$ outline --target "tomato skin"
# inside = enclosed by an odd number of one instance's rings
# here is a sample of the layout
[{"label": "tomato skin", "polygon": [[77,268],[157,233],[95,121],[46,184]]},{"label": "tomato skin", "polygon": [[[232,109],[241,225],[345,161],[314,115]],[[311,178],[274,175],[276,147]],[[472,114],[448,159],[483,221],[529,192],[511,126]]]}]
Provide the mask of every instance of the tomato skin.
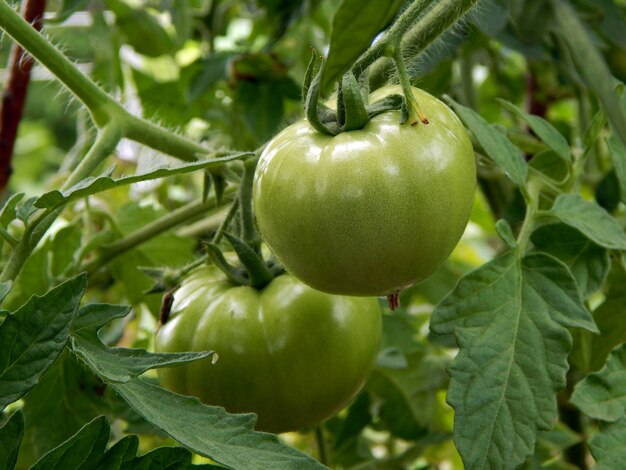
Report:
[{"label": "tomato skin", "polygon": [[[313,288],[330,293],[361,296],[386,295],[423,280],[439,267],[456,246],[468,222],[476,185],[475,157],[467,132],[457,117],[445,104],[423,91],[413,88],[415,96],[430,124],[402,125],[399,110],[376,115],[363,129],[330,136],[316,132],[305,119],[287,127],[268,144],[260,158],[255,177],[253,195],[258,227],[264,239],[274,254],[290,273]],[[370,96],[370,103],[401,89],[389,85]]]},{"label": "tomato skin", "polygon": [[340,411],[354,396],[365,382],[373,366],[378,350],[381,331],[381,310],[377,299],[333,296],[313,290],[289,275],[278,276],[262,290],[230,284],[214,266],[197,269],[176,292],[169,320],[156,334],[155,349],[159,352],[214,350],[218,355],[218,361],[213,365],[210,358],[181,366],[158,370],[162,385],[178,393],[196,396],[207,404],[223,406],[231,413],[252,412],[259,414],[256,429],[271,432],[285,432],[316,424]]}]

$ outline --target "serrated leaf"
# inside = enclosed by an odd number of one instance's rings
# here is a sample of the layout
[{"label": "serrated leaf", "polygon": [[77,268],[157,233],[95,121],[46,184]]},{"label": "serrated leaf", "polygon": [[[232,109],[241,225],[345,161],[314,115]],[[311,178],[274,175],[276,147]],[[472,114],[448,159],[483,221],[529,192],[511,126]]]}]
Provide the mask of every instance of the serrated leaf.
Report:
[{"label": "serrated leaf", "polygon": [[594,92],[602,103],[608,118],[623,144],[626,145],[626,114],[620,106],[618,97],[614,89],[612,74],[603,57],[584,26],[577,16],[576,12],[569,3],[562,0],[552,0],[555,22],[553,29],[567,45],[577,70],[587,86]]},{"label": "serrated leaf", "polygon": [[44,295],[32,297],[12,315],[8,316],[0,327],[0,411],[9,404],[17,400],[37,384],[39,379],[60,355],[69,337],[70,329],[76,315],[80,301],[86,287],[86,275],[82,274],[61,284]]},{"label": "serrated leaf", "polygon": [[0,468],[6,470],[13,470],[16,464],[20,445],[24,432],[24,417],[22,411],[20,410],[14,412],[7,422],[0,428]]},{"label": "serrated leaf", "polygon": [[83,180],[65,191],[54,190],[46,193],[39,197],[34,203],[37,208],[55,209],[75,200],[100,192],[117,187],[150,180],[162,178],[178,174],[186,173],[215,166],[218,166],[230,161],[249,155],[249,153],[240,153],[211,159],[180,164],[174,167],[164,167],[153,169],[145,173],[113,179],[109,174],[105,174],[98,177],[90,177]]},{"label": "serrated leaf", "polygon": [[578,230],[562,223],[558,223],[541,226],[531,234],[531,240],[537,250],[547,253],[559,259],[567,265],[577,282],[581,295],[584,299],[601,288],[610,270],[610,258],[607,251],[590,240]]},{"label": "serrated leaf", "polygon": [[578,194],[561,194],[556,198],[553,207],[546,213],[557,218],[566,224],[578,230],[591,240],[598,245],[609,249],[626,250],[626,234],[615,218],[611,216],[608,212],[596,204],[586,201],[583,197]]},{"label": "serrated leaf", "polygon": [[281,443],[275,435],[253,431],[254,418],[252,414],[243,414],[235,415],[227,414],[223,408],[204,405],[196,398],[187,397],[173,393],[139,379],[132,379],[124,383],[116,383],[110,384],[139,414],[170,436],[193,451],[210,458],[221,464],[235,469],[264,470],[274,468],[299,470],[320,469],[326,468],[311,457]]},{"label": "serrated leaf", "polygon": [[151,353],[143,349],[112,348],[105,345],[98,336],[98,330],[111,319],[125,316],[129,311],[131,307],[105,304],[92,304],[80,309],[77,324],[72,330],[72,351],[82,360],[98,375],[104,380],[112,382],[126,382],[132,378],[140,375],[147,370],[155,368],[175,365],[208,357],[213,352],[165,353]]},{"label": "serrated leaf", "polygon": [[576,327],[597,331],[591,315],[582,304],[575,281],[564,264],[546,254],[530,254],[522,259],[514,249],[463,277],[452,293],[441,302],[432,315],[431,328],[435,334],[455,334],[460,351],[450,367],[451,382],[448,393],[448,401],[455,410],[455,443],[468,469],[515,468],[533,453],[538,431],[551,429],[557,419],[556,391],[564,387],[568,367],[567,356],[572,345],[572,338],[567,328]]},{"label": "serrated leaf", "polygon": [[97,468],[97,464],[103,454],[109,439],[110,429],[106,417],[98,417],[83,427],[73,436],[68,440],[43,456],[30,470],[89,470]]},{"label": "serrated leaf", "polygon": [[340,79],[358,57],[370,47],[375,36],[385,28],[394,17],[403,4],[402,0],[381,1],[377,0],[343,0],[339,6],[333,18],[329,52],[322,78],[321,89],[325,90],[334,82]]},{"label": "serrated leaf", "polygon": [[99,470],[121,470],[130,465],[135,460],[139,445],[139,438],[135,435],[129,435],[121,439],[110,448],[104,455],[99,463]]},{"label": "serrated leaf", "polygon": [[602,370],[591,374],[577,384],[570,401],[587,415],[596,419],[612,422],[626,416],[626,345],[623,345],[612,352],[606,365]]},{"label": "serrated leaf", "polygon": [[611,156],[616,177],[619,184],[620,194],[620,200],[626,204],[626,145],[617,139],[615,135],[611,135],[607,140],[608,149]]},{"label": "serrated leaf", "polygon": [[501,104],[521,119],[526,122],[533,132],[559,156],[564,160],[570,162],[572,158],[567,140],[552,124],[545,119],[539,116],[528,114],[512,103],[501,99],[497,99]]},{"label": "serrated leaf", "polygon": [[513,144],[504,133],[500,131],[481,117],[478,113],[467,107],[463,106],[451,99],[447,99],[460,118],[473,134],[478,142],[483,148],[489,157],[502,169],[513,182],[519,186],[524,186],[528,175],[528,166],[520,149]]},{"label": "serrated leaf", "polygon": [[24,410],[26,425],[25,436],[20,453],[20,466],[32,465],[39,458],[75,434],[84,424],[101,415],[122,417],[124,409],[112,411],[112,401],[123,402],[80,362],[66,350],[42,377],[36,387],[24,397]]},{"label": "serrated leaf", "polygon": [[623,445],[626,440],[626,417],[623,417],[619,420],[609,424],[602,424],[598,433],[591,439],[590,444],[591,452],[595,459],[596,463],[591,470],[613,470],[626,468],[626,446]]}]

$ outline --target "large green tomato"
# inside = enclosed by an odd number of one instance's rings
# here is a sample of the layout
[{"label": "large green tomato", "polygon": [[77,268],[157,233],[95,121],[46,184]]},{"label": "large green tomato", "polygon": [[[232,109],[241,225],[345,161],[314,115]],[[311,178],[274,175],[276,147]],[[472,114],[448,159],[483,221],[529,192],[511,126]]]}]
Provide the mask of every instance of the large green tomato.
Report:
[{"label": "large green tomato", "polygon": [[281,275],[261,290],[245,286],[234,286],[214,267],[203,267],[193,272],[175,293],[169,320],[159,330],[156,337],[155,349],[160,352],[214,350],[218,358],[214,365],[210,358],[182,366],[159,370],[160,380],[165,387],[182,394],[197,396],[207,404],[223,406],[231,413],[254,412],[258,415],[257,429],[272,432],[290,431],[315,424],[335,414],[349,402],[363,385],[373,366],[378,350],[381,331],[381,311],[377,299],[334,296],[316,291],[287,275]]},{"label": "large green tomato", "polygon": [[[456,116],[445,104],[423,91],[414,88],[414,94],[429,123],[416,125],[402,124],[399,110],[375,116],[363,129],[331,136],[318,133],[304,120],[287,127],[268,144],[260,158],[254,181],[254,204],[259,230],[274,254],[290,273],[313,288],[330,293],[362,296],[390,294],[424,279],[439,267],[456,246],[467,224],[472,206],[476,182],[474,153],[465,128]],[[401,90],[396,87],[386,87],[371,95],[370,102]]]}]

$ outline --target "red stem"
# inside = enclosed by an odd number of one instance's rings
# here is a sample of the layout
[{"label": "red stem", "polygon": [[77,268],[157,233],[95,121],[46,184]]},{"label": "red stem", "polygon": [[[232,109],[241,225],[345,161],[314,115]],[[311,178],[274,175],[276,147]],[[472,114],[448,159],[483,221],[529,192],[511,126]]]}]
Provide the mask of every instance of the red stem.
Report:
[{"label": "red stem", "polygon": [[[34,61],[22,48],[14,43],[12,50],[9,69],[9,74],[2,97],[2,103],[0,107],[0,196],[4,193],[12,172],[11,161],[18,128],[22,115],[32,68]],[[32,24],[38,32],[42,29],[42,20],[47,0],[25,0],[22,6],[22,13],[26,21]]]}]

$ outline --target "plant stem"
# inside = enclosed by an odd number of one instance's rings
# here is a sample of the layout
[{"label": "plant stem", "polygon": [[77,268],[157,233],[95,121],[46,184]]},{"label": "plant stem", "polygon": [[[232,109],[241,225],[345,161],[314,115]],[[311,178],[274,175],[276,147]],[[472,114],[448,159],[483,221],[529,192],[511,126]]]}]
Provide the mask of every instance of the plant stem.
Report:
[{"label": "plant stem", "polygon": [[124,136],[154,149],[168,154],[185,161],[192,161],[197,160],[200,156],[209,154],[212,151],[206,147],[188,139],[171,132],[143,119],[133,116],[122,110],[122,115],[118,116],[122,127]]},{"label": "plant stem", "polygon": [[235,199],[232,203],[226,216],[223,220],[215,234],[212,240],[212,243],[217,244],[220,242],[225,232],[237,211],[239,205],[240,199]]},{"label": "plant stem", "polygon": [[108,120],[108,113],[101,111],[106,105],[111,104],[118,106],[107,94],[76,68],[74,64],[40,34],[33,29],[30,24],[26,21],[4,0],[0,0],[0,27],[4,30],[32,56],[45,66],[63,83],[67,86],[70,90],[90,111],[97,125],[102,127]]},{"label": "plant stem", "polygon": [[394,49],[393,58],[397,70],[399,75],[400,84],[402,88],[405,99],[405,103],[408,115],[408,121],[411,126],[415,125],[420,121],[425,124],[428,124],[428,120],[424,113],[421,110],[412,90],[412,88],[400,46]]},{"label": "plant stem", "polygon": [[371,65],[377,60],[387,54],[390,47],[400,47],[400,43],[410,43],[413,55],[417,55],[425,49],[442,34],[446,31],[473,7],[480,0],[441,0],[425,11],[428,6],[433,3],[425,0],[416,0],[410,5],[383,37],[356,62],[352,70],[358,79],[365,69]]},{"label": "plant stem", "polygon": [[389,29],[381,40],[380,40],[362,56],[354,65],[352,70],[357,80],[365,70],[377,60],[385,55],[389,46],[398,46],[403,36],[413,25],[422,14],[429,4],[429,0],[415,0],[398,18],[395,22]]},{"label": "plant stem", "polygon": [[524,254],[528,245],[532,233],[534,229],[536,215],[538,210],[541,187],[541,181],[534,179],[532,179],[528,182],[527,189],[524,193],[526,201],[526,213],[517,240],[520,254]]},{"label": "plant stem", "polygon": [[101,129],[111,121],[116,122],[123,136],[186,161],[195,160],[201,155],[208,154],[211,150],[199,144],[130,114],[80,70],[56,48],[34,29],[15,11],[4,0],[0,0],[0,29],[4,30],[32,56],[51,71],[88,109],[96,126]]},{"label": "plant stem", "polygon": [[330,466],[330,454],[328,444],[324,432],[323,424],[320,424],[315,427],[315,434],[318,450],[319,460],[323,465]]}]

